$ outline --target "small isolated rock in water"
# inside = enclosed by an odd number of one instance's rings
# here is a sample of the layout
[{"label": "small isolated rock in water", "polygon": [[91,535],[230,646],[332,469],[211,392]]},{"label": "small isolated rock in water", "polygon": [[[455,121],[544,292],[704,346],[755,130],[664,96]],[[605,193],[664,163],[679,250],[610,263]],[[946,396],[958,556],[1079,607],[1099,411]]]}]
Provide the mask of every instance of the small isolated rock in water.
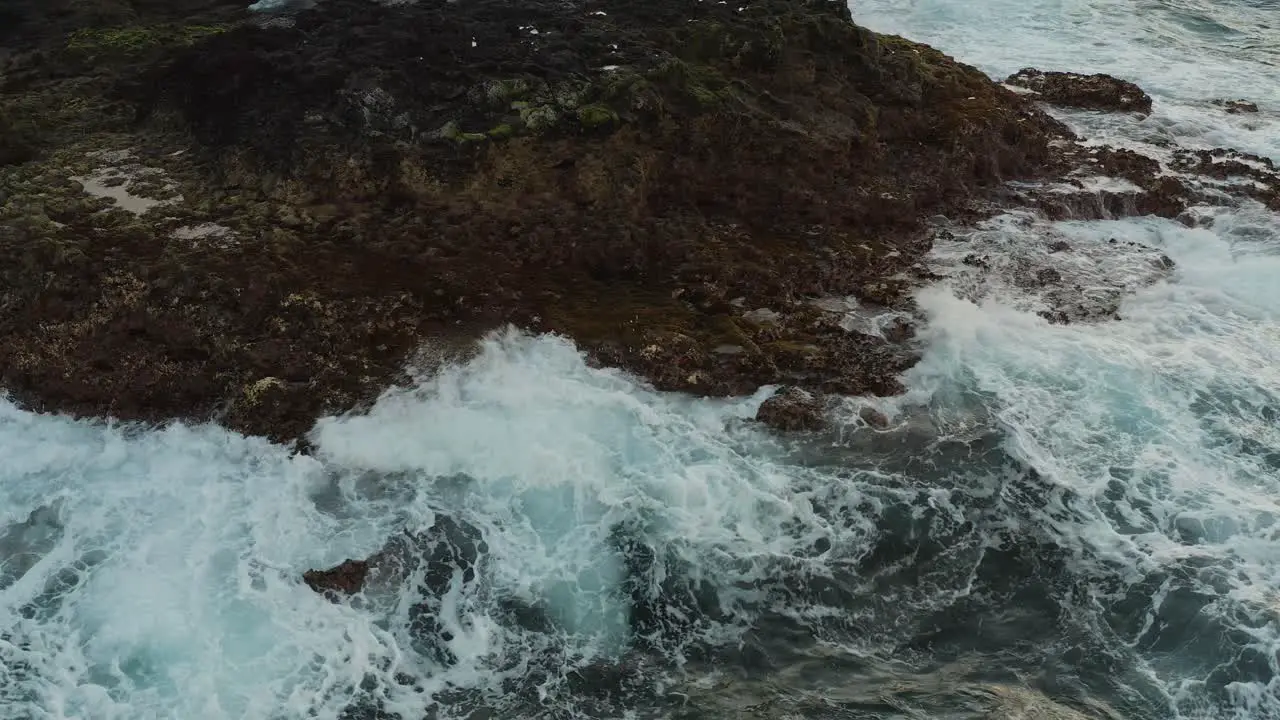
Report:
[{"label": "small isolated rock in water", "polygon": [[1043,101],[1053,105],[1108,111],[1148,113],[1152,110],[1152,98],[1135,84],[1106,74],[1083,75],[1074,73],[1041,71],[1033,68],[1025,68],[1006,79],[1007,84],[1028,88],[1038,93]]},{"label": "small isolated rock in water", "polygon": [[1256,103],[1244,100],[1215,100],[1214,104],[1224,108],[1228,114],[1259,113],[1259,108]]},{"label": "small isolated rock in water", "polygon": [[305,583],[312,589],[335,601],[342,595],[350,595],[360,592],[363,586],[369,570],[368,562],[348,559],[334,568],[326,570],[312,570],[305,572],[303,578]]},{"label": "small isolated rock in water", "polygon": [[890,419],[885,413],[875,408],[868,406],[860,408],[858,414],[860,419],[870,427],[881,430],[888,428],[890,424]]},{"label": "small isolated rock in water", "polygon": [[1071,250],[1070,244],[1064,240],[1056,240],[1048,246],[1048,251],[1051,253],[1065,252]]},{"label": "small isolated rock in water", "polygon": [[818,430],[826,425],[826,409],[821,400],[808,391],[793,387],[787,387],[781,389],[762,404],[757,413],[756,420],[778,430],[789,432]]},{"label": "small isolated rock in water", "polygon": [[432,526],[421,533],[402,532],[390,538],[383,548],[365,561],[348,560],[330,570],[311,570],[303,574],[304,581],[314,590],[339,603],[343,596],[368,590],[370,594],[409,592],[412,600],[408,610],[409,632],[417,649],[443,663],[451,663],[456,660],[447,645],[452,639],[452,634],[438,619],[445,596],[455,590],[466,592],[476,582],[478,564],[489,549],[480,530],[469,523],[438,514]]}]

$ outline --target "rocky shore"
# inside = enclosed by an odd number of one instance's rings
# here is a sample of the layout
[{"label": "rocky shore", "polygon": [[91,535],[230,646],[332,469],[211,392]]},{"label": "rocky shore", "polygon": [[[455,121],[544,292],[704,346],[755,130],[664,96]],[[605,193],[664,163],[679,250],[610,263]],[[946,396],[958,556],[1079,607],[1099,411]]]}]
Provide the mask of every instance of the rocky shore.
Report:
[{"label": "rocky shore", "polygon": [[[894,394],[899,373],[913,363],[910,290],[933,276],[923,265],[938,215],[964,224],[1022,204],[1057,217],[1152,213],[1175,218],[1230,178],[1247,178],[1237,193],[1280,208],[1280,186],[1271,162],[1226,151],[1177,151],[1171,167],[1128,150],[1082,146],[1040,101],[1110,111],[1150,111],[1147,94],[1115,78],[1024,70],[1004,85],[924,45],[857,27],[842,0],[756,0],[731,6],[688,0],[381,4],[367,0],[334,0],[283,13],[248,13],[241,2],[97,0],[93,3],[10,3],[0,39],[0,260],[2,264],[0,379],[14,397],[34,409],[135,420],[215,419],[232,428],[286,442],[302,438],[318,416],[360,408],[414,369],[463,355],[480,333],[508,324],[570,336],[598,363],[628,369],[663,389],[710,395],[746,394],[765,384],[791,386],[761,417],[786,430],[815,428],[829,395]],[[1133,188],[1100,191],[1083,181],[1095,174],[1127,179]],[[850,306],[879,321],[851,331],[844,321]]]},{"label": "rocky shore", "polygon": [[[1156,101],[1123,78],[1027,68],[1000,82],[923,44],[856,26],[844,0],[747,0],[729,5],[693,0],[415,3],[333,0],[253,14],[242,0],[16,0],[0,12],[0,386],[33,410],[151,422],[207,420],[304,449],[316,418],[365,408],[383,391],[468,354],[481,334],[509,325],[568,336],[599,365],[623,368],[666,390],[725,397],[779,385],[755,418],[779,432],[819,432],[842,397],[899,393],[899,375],[915,362],[913,290],[942,277],[930,251],[950,242],[971,286],[1008,274],[1012,285],[1040,292],[1049,323],[1109,322],[1131,286],[1089,287],[1092,258],[1059,237],[1019,257],[973,227],[1008,210],[1023,211],[1036,222],[1151,214],[1196,224],[1196,205],[1258,203],[1280,211],[1280,174],[1271,160],[1230,150],[1166,146],[1151,154],[1081,140],[1059,118],[1070,112],[1149,114]],[[476,583],[486,541],[478,527],[442,514],[429,526],[395,535],[373,556],[306,572],[300,580],[332,601],[415,585],[408,611],[413,638],[447,664],[447,630],[434,620],[451,582]],[[686,588],[658,597],[636,592],[630,619],[639,638],[668,622],[721,612],[712,601]],[[1004,716],[1078,717],[1017,689],[991,685],[974,702],[1008,709]],[[1151,259],[1142,283],[1165,276],[1173,264],[1155,248],[1141,248]],[[1247,100],[1205,100],[1234,115],[1264,112]],[[885,431],[891,420],[866,406],[852,423]],[[537,607],[511,606],[517,623],[538,624]],[[600,664],[588,672],[623,674],[636,668]],[[385,717],[374,702],[348,717]],[[631,574],[653,580],[642,552]],[[687,602],[667,615],[657,605],[677,596]]]}]

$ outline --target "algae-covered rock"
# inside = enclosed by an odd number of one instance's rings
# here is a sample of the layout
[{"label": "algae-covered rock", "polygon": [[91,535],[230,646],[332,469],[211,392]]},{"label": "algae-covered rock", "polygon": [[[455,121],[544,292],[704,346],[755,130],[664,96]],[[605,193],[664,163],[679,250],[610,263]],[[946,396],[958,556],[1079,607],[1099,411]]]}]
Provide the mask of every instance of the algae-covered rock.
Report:
[{"label": "algae-covered rock", "polygon": [[[750,0],[730,6],[681,0],[561,2],[382,3],[371,0],[329,0],[291,13],[289,22],[242,22],[243,9],[213,0],[139,6],[110,22],[59,28],[52,62],[29,57],[31,92],[2,91],[23,100],[23,118],[50,118],[52,156],[18,167],[7,234],[0,235],[0,263],[14,312],[1,319],[0,378],[32,406],[133,418],[217,417],[231,427],[284,440],[300,436],[318,415],[362,406],[398,377],[415,350],[426,344],[464,345],[483,331],[505,323],[568,335],[597,361],[640,373],[658,388],[716,395],[748,393],[772,383],[820,394],[892,394],[914,355],[900,340],[849,332],[806,300],[849,295],[905,307],[908,275],[930,247],[921,219],[974,213],[1002,181],[1044,173],[1065,130],[1027,100],[932,48],[857,27],[840,0]],[[166,200],[140,216],[76,202],[110,158],[90,154],[103,144],[165,174],[124,181]],[[61,177],[56,203],[39,197],[52,180]],[[105,74],[73,58],[104,57]],[[769,307],[767,323],[744,313]]]},{"label": "algae-covered rock", "polygon": [[162,47],[189,46],[209,36],[224,32],[228,29],[228,25],[162,25],[157,26],[87,27],[75,31],[68,37],[67,48],[72,51],[93,56],[105,54],[136,54]]},{"label": "algae-covered rock", "polygon": [[503,140],[511,138],[516,134],[516,130],[511,124],[503,123],[490,129],[487,134],[491,139],[498,140]]},{"label": "algae-covered rock", "polygon": [[607,128],[620,122],[617,112],[607,106],[599,104],[594,104],[577,108],[577,119],[585,129],[593,129]]},{"label": "algae-covered rock", "polygon": [[13,119],[4,110],[0,108],[0,167],[26,162],[35,158],[39,154],[37,130],[29,125]]}]

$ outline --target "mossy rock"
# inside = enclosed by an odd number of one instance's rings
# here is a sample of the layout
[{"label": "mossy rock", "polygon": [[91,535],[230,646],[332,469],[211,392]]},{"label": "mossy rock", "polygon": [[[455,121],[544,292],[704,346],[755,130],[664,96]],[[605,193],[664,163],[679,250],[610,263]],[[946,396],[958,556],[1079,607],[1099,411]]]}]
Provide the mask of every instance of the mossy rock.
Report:
[{"label": "mossy rock", "polygon": [[504,140],[512,138],[516,135],[516,129],[510,124],[504,123],[491,128],[487,133],[488,137],[494,140]]},{"label": "mossy rock", "polygon": [[612,129],[620,124],[620,119],[617,113],[608,106],[600,104],[590,104],[577,109],[577,119],[584,128],[591,130],[599,130]]},{"label": "mossy rock", "polygon": [[506,107],[510,102],[527,97],[533,92],[533,84],[525,78],[511,78],[494,80],[484,86],[484,101],[497,106]]},{"label": "mossy rock", "polygon": [[776,24],[746,27],[728,25],[717,20],[690,22],[680,49],[680,56],[686,61],[697,64],[727,61],[731,66],[761,70],[774,68],[780,63],[786,38],[781,27]]},{"label": "mossy rock", "polygon": [[137,55],[157,48],[189,46],[211,36],[222,33],[230,28],[226,25],[158,25],[153,26],[95,27],[84,28],[74,31],[68,38],[66,48],[73,52],[89,55]]},{"label": "mossy rock", "polygon": [[539,133],[548,131],[559,125],[561,121],[561,111],[553,105],[544,103],[536,104],[525,102],[514,102],[511,109],[518,110],[522,124],[532,132]]},{"label": "mossy rock", "polygon": [[733,99],[736,95],[732,85],[716,68],[671,57],[647,74],[647,79],[656,86],[666,89],[694,102],[697,107],[705,110],[717,107]]},{"label": "mossy rock", "polygon": [[38,157],[38,134],[34,126],[29,123],[19,120],[0,110],[0,167],[28,162]]},{"label": "mossy rock", "polygon": [[463,131],[456,121],[451,121],[437,131],[438,137],[460,143],[487,141],[491,137],[484,133],[469,132]]}]

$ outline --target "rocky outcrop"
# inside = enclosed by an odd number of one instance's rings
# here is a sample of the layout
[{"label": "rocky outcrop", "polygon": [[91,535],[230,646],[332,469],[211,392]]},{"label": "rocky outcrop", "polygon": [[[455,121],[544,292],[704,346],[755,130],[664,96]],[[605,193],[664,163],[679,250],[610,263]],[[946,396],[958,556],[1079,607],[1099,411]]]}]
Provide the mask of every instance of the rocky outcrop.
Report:
[{"label": "rocky outcrop", "polygon": [[453,635],[440,621],[440,606],[443,598],[455,584],[459,588],[469,586],[476,581],[477,568],[488,548],[479,529],[468,523],[440,514],[430,527],[419,533],[406,532],[392,537],[383,548],[366,560],[347,560],[331,569],[307,571],[302,578],[308,586],[337,603],[347,596],[367,590],[397,595],[408,583],[414,598],[408,611],[409,631],[420,651],[442,662],[452,662],[452,655],[447,646]]},{"label": "rocky outcrop", "polygon": [[437,597],[447,590],[456,572],[464,583],[474,581],[476,564],[487,549],[479,530],[470,524],[442,515],[437,517],[431,526],[417,534],[406,532],[391,538],[385,546],[369,558],[362,560],[348,559],[336,566],[325,570],[308,570],[303,579],[312,589],[336,600],[364,591],[367,583],[384,587],[395,587],[409,577],[421,572],[424,597]]},{"label": "rocky outcrop", "polygon": [[826,408],[823,402],[811,393],[798,388],[790,387],[782,389],[766,400],[757,411],[756,420],[777,430],[789,432],[821,429],[826,423]]},{"label": "rocky outcrop", "polygon": [[[1026,70],[1009,79],[1036,92],[1018,95],[928,47],[856,27],[843,2],[760,0],[732,7],[681,0],[656,2],[400,4],[333,0],[280,17],[246,16],[242,4],[210,0],[152,3],[99,0],[67,7],[20,2],[6,7],[39,32],[10,35],[0,71],[0,280],[1,382],[13,396],[34,408],[131,419],[214,418],[238,430],[288,441],[304,434],[317,416],[359,407],[404,376],[405,363],[459,358],[481,332],[507,323],[572,336],[597,363],[627,368],[663,389],[715,395],[747,393],[769,383],[823,395],[895,394],[898,374],[915,362],[907,323],[891,334],[855,328],[811,301],[832,296],[908,312],[907,291],[932,274],[920,264],[931,243],[921,220],[943,214],[962,224],[1015,204],[1032,204],[1053,217],[1182,216],[1189,206],[1225,192],[1280,207],[1276,174],[1266,160],[1229,152],[1179,151],[1171,168],[1135,151],[1082,146],[1031,101],[1145,112],[1151,100],[1136,86],[1112,78]],[[1010,192],[1009,179],[1028,180],[1040,190]]]},{"label": "rocky outcrop", "polygon": [[1006,79],[1006,83],[1034,91],[1037,98],[1052,105],[1097,110],[1120,112],[1150,113],[1152,109],[1152,98],[1136,84],[1105,74],[1084,75],[1070,72],[1043,71],[1033,68],[1024,68]]},{"label": "rocky outcrop", "polygon": [[32,128],[24,126],[11,118],[0,108],[0,167],[24,163],[34,159],[39,155],[38,140]]},{"label": "rocky outcrop", "polygon": [[1211,150],[1193,149],[1176,149],[1172,166],[1174,170],[1208,179],[1219,189],[1228,189],[1233,195],[1253,198],[1273,210],[1280,211],[1280,170],[1273,161],[1267,158],[1230,149],[1216,148]]},{"label": "rocky outcrop", "polygon": [[304,573],[303,580],[314,591],[324,594],[332,600],[338,601],[344,596],[352,595],[361,591],[369,572],[369,562],[348,559],[336,566],[326,570],[310,570]]},{"label": "rocky outcrop", "polygon": [[127,418],[214,417],[237,429],[287,440],[303,434],[318,415],[358,407],[398,377],[421,347],[447,355],[489,328],[506,323],[571,336],[598,362],[633,370],[664,389],[722,396],[776,383],[841,394],[895,393],[898,373],[914,362],[909,348],[880,336],[850,332],[808,300],[831,295],[900,307],[929,241],[920,220],[941,213],[960,220],[987,212],[999,182],[1047,173],[1065,130],[1026,100],[929,47],[857,27],[843,2],[759,0],[731,6],[681,0],[382,4],[361,0],[329,0],[280,22],[228,21],[221,3],[209,3],[185,26],[139,9],[126,28],[67,28],[59,47],[19,58],[0,91],[17,100],[15,120],[43,127],[42,158],[3,169],[0,238],[2,383],[32,407]]},{"label": "rocky outcrop", "polygon": [[1259,108],[1257,104],[1246,100],[1224,100],[1221,99],[1213,101],[1215,105],[1223,107],[1228,114],[1254,114],[1259,112]]},{"label": "rocky outcrop", "polygon": [[1146,215],[1185,220],[1185,213],[1195,205],[1229,203],[1254,200],[1273,210],[1280,210],[1280,173],[1270,159],[1230,149],[1191,149],[1172,146],[1166,148],[1172,159],[1165,164],[1155,158],[1130,149],[1076,146],[1065,152],[1066,164],[1077,168],[1072,176],[1064,178],[1057,184],[1042,186],[1028,196],[1051,219],[1094,219]]}]

